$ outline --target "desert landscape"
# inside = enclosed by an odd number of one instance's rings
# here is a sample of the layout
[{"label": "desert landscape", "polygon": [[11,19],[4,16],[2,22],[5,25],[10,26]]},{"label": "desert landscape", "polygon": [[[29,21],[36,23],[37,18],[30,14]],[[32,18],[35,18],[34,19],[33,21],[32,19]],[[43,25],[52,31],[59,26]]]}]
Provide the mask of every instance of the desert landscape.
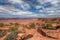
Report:
[{"label": "desert landscape", "polygon": [[16,19],[11,20],[13,19],[5,20],[0,20],[0,40],[60,40],[60,18],[33,18],[31,19],[19,19],[17,20],[18,19],[14,20]]}]

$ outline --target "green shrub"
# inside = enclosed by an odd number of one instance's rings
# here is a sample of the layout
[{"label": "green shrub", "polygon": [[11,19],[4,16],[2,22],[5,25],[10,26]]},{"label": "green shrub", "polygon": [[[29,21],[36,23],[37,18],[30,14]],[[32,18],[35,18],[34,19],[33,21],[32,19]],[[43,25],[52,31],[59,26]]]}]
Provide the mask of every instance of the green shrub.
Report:
[{"label": "green shrub", "polygon": [[18,30],[19,24],[17,23],[12,24],[14,23],[9,23],[14,26],[9,28],[11,29],[7,30],[10,32]]},{"label": "green shrub", "polygon": [[18,27],[10,27],[9,31],[8,29],[9,32],[16,31],[18,30]]},{"label": "green shrub", "polygon": [[34,29],[35,28],[35,24],[33,23],[32,22],[29,26],[25,25],[21,25],[25,28],[30,29]]},{"label": "green shrub", "polygon": [[13,25],[13,23],[10,23],[10,25]]},{"label": "green shrub", "polygon": [[53,29],[53,28],[51,24],[46,24],[48,25],[41,27],[44,29]]},{"label": "green shrub", "polygon": [[52,19],[51,21],[56,21],[56,19]]},{"label": "green shrub", "polygon": [[30,28],[26,25],[23,25],[23,27],[28,29]]},{"label": "green shrub", "polygon": [[6,32],[4,31],[0,31],[0,38],[6,35]]},{"label": "green shrub", "polygon": [[11,26],[9,24],[5,24],[5,26]]},{"label": "green shrub", "polygon": [[14,24],[15,27],[19,27],[19,24],[17,23]]},{"label": "green shrub", "polygon": [[18,32],[14,31],[16,32],[10,32],[12,33],[8,35],[4,40],[18,40],[16,39],[17,37]]},{"label": "green shrub", "polygon": [[20,25],[17,23],[10,23],[10,25],[14,25],[15,27]]},{"label": "green shrub", "polygon": [[29,25],[29,29],[34,29],[35,28],[35,24],[33,23],[32,23]]},{"label": "green shrub", "polygon": [[4,24],[2,23],[0,23],[0,27],[4,27]]}]

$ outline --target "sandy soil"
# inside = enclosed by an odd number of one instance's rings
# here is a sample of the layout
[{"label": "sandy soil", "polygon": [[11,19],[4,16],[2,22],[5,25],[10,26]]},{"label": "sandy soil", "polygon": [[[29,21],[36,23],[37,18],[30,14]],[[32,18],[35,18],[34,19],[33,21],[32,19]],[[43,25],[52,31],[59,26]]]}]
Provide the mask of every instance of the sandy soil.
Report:
[{"label": "sandy soil", "polygon": [[[24,36],[27,36],[29,34],[33,35],[33,37],[26,40],[60,40],[60,29],[57,30],[45,30],[45,29],[42,29],[47,35],[57,38],[58,39],[48,38],[48,37],[45,37],[36,31],[38,27],[38,25],[36,25],[36,23],[40,23],[40,27],[42,24],[45,24],[51,22],[51,19],[30,19],[30,20],[0,20],[0,23],[9,24],[9,23],[19,23],[21,25],[18,27],[18,30],[20,30],[20,31],[25,31],[25,33]],[[36,27],[35,29],[25,29],[23,27],[22,24],[27,25],[28,26],[30,23],[34,23]],[[0,30],[8,30],[10,28],[7,26],[7,27],[4,27],[2,28],[0,27]],[[6,35],[0,39],[0,40],[4,40],[4,39],[9,33],[7,33],[7,35]],[[59,18],[56,19],[56,21],[59,21],[60,19]],[[56,24],[51,24],[56,26]],[[18,40],[19,40],[20,37],[18,37]],[[24,30],[23,29],[24,29]]]}]

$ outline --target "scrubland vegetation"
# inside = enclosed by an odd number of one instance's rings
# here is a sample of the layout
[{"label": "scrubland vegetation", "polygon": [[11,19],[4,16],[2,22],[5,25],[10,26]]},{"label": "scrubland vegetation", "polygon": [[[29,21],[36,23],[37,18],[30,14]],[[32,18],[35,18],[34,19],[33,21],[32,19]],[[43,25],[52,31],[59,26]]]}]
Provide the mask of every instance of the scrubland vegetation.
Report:
[{"label": "scrubland vegetation", "polygon": [[[45,23],[39,23],[42,21],[38,20],[39,22],[34,23],[34,22],[27,24],[29,25],[24,24],[20,24],[16,22],[14,23],[12,22],[8,24],[2,23],[0,23],[0,28],[4,28],[6,25],[8,29],[9,28],[8,30],[1,30],[0,33],[0,38],[4,37],[9,31],[11,33],[7,36],[6,37],[4,40],[17,40],[17,36],[18,37],[17,35],[20,33],[23,33],[22,30],[18,30],[18,28],[22,26],[23,28],[23,30],[28,29],[28,30],[35,29],[36,29],[36,26],[38,26],[38,27],[43,29],[46,30],[55,30],[60,29],[60,21],[56,21],[56,19],[52,19],[54,20],[51,20],[51,22],[45,21]],[[54,27],[52,26],[55,26],[51,24],[55,24],[54,23],[58,24]],[[40,30],[42,33],[41,29]],[[36,31],[38,32],[37,29]],[[43,19],[43,21],[44,21],[44,20]],[[41,26],[40,27],[40,25],[41,25]],[[25,32],[24,31],[24,33],[25,33]],[[23,39],[23,38],[22,37],[22,39]]]}]

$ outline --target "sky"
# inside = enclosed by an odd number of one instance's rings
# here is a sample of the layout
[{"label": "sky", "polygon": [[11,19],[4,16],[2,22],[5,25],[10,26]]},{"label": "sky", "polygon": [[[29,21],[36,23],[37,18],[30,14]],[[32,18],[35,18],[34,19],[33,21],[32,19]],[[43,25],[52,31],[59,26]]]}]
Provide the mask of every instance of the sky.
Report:
[{"label": "sky", "polygon": [[60,17],[60,0],[0,0],[0,18],[53,18]]}]

